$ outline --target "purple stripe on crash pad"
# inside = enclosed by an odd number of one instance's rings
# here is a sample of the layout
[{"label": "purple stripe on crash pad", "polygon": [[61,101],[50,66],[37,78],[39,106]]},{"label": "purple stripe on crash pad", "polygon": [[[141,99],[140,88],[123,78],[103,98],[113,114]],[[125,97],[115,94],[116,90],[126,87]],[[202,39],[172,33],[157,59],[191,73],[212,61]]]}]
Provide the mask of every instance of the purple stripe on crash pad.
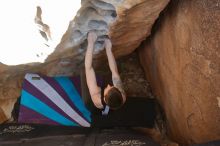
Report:
[{"label": "purple stripe on crash pad", "polygon": [[20,105],[20,109],[18,122],[21,123],[30,123],[41,124],[56,125],[60,125],[60,124],[44,116],[39,113],[34,111],[35,110],[29,109],[29,108],[22,105]]},{"label": "purple stripe on crash pad", "polygon": [[63,116],[71,121],[76,122],[74,123],[78,123],[75,121],[70,117],[63,111],[54,103],[45,95],[39,90],[35,87],[28,81],[25,79],[23,83],[23,89],[40,100],[41,101],[53,109],[57,112],[61,114]]},{"label": "purple stripe on crash pad", "polygon": [[67,94],[55,79],[51,77],[41,76],[48,84],[50,84],[51,87],[55,89],[53,90],[56,90],[59,95],[63,97],[63,98],[70,106],[76,113],[80,115],[83,119],[89,123],[89,122],[84,116],[78,109],[71,100],[69,96]]},{"label": "purple stripe on crash pad", "polygon": [[81,85],[80,76],[77,76],[73,77],[69,77],[70,81],[71,81],[78,92],[80,96],[82,96],[81,91]]}]

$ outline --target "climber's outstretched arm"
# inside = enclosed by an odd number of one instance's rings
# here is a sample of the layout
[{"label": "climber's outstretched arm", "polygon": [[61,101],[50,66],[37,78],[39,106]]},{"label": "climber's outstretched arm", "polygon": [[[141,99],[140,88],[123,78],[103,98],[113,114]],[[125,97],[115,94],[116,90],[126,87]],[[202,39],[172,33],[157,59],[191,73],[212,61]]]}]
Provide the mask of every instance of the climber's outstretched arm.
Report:
[{"label": "climber's outstretched arm", "polygon": [[115,58],[112,52],[112,45],[110,40],[108,39],[106,39],[105,42],[105,47],[107,56],[110,69],[112,73],[112,77],[118,77],[116,78],[120,77],[118,71],[117,65],[115,59]]},{"label": "climber's outstretched arm", "polygon": [[114,56],[112,52],[112,44],[110,40],[108,39],[106,39],[105,42],[105,47],[107,56],[110,69],[112,73],[112,81],[114,85],[114,86],[118,88],[122,94],[123,98],[123,102],[127,101],[126,100],[126,95],[124,91],[123,86],[118,70],[116,61]]},{"label": "climber's outstretched arm", "polygon": [[97,108],[103,108],[102,104],[100,98],[101,100],[101,91],[100,87],[98,87],[96,79],[95,72],[92,66],[93,53],[94,45],[95,42],[97,38],[96,34],[94,32],[90,32],[88,35],[88,45],[85,58],[85,65],[86,79],[89,90],[92,100],[94,104]]}]

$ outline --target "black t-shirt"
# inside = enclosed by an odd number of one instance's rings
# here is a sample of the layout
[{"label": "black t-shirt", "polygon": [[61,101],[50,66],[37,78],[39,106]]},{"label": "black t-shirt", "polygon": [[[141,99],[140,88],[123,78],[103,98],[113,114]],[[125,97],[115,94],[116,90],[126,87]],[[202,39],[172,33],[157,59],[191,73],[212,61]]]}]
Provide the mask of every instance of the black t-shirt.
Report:
[{"label": "black t-shirt", "polygon": [[[154,121],[156,116],[155,105],[155,101],[152,99],[148,99],[141,97],[127,97],[125,104],[119,109],[117,110],[111,110],[110,108],[108,115],[102,115],[102,113],[103,109],[97,109],[93,103],[89,94],[84,94],[87,96],[82,97],[86,106],[89,110],[91,113],[92,122],[91,125],[93,127],[102,127],[106,128],[111,127],[128,127],[137,126],[146,127],[150,128],[154,126]],[[97,77],[97,83],[100,88],[101,86],[101,90],[102,94],[101,98],[105,98],[103,96],[104,88],[108,85],[106,84],[111,84],[112,86],[112,81],[106,81],[101,77]],[[88,88],[86,83],[83,93],[84,92],[89,92]]]},{"label": "black t-shirt", "polygon": [[109,115],[102,115],[102,111],[103,110],[97,109],[94,105],[92,111],[91,109],[92,117],[92,126],[97,127],[123,127],[139,126],[144,127],[148,127],[150,128],[154,126],[154,119],[156,118],[155,105],[155,101],[151,99],[149,99],[134,97],[135,98],[130,97],[120,109],[116,110],[111,110],[111,108],[108,114]]},{"label": "black t-shirt", "polygon": [[125,103],[120,109],[116,110],[109,110],[108,115],[102,115],[102,113],[103,109],[99,109],[95,107],[91,99],[92,98],[88,99],[86,106],[90,111],[91,113],[91,117],[92,121],[91,126],[94,127],[100,127],[104,128],[113,127],[129,127],[138,126],[152,128],[154,125],[154,121],[156,117],[155,104],[155,100],[151,99],[148,99],[140,97],[128,97]]}]

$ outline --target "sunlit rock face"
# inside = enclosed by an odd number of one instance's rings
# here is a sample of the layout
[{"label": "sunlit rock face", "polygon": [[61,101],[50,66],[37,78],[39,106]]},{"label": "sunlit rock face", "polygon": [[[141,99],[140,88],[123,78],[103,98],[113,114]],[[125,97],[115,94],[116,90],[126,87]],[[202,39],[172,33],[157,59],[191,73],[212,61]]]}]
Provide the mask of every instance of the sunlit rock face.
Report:
[{"label": "sunlit rock face", "polygon": [[1,123],[11,118],[11,114],[14,104],[16,101],[19,96],[20,98],[22,84],[24,75],[29,72],[34,72],[43,73],[44,69],[44,67],[41,67],[39,64],[35,63],[37,64],[32,64],[13,66],[8,66],[1,64],[0,65],[0,123]]},{"label": "sunlit rock face", "polygon": [[6,68],[7,70],[7,65],[4,64],[0,62],[0,73],[3,72]]},{"label": "sunlit rock face", "polygon": [[105,51],[102,52],[104,39],[108,36],[111,38],[113,45],[113,52],[117,58],[123,56],[127,55],[134,51],[145,38],[150,35],[152,25],[153,25],[159,14],[165,7],[170,0],[83,0],[81,8],[78,12],[76,17],[70,22],[69,26],[60,43],[55,50],[47,59],[45,63],[41,64],[33,64],[14,66],[10,66],[0,65],[0,116],[0,123],[10,118],[12,108],[16,100],[20,96],[22,81],[25,73],[27,72],[42,73],[50,76],[65,75],[71,75],[78,74],[84,62],[84,55],[86,50],[87,42],[86,38],[89,31],[95,31],[98,36],[98,39],[95,46],[95,50],[94,54],[96,54],[95,60],[100,64],[102,60],[106,60]]},{"label": "sunlit rock face", "polygon": [[111,38],[113,45],[113,51],[116,57],[124,56],[129,54],[136,49],[145,38],[150,35],[152,25],[153,25],[159,14],[165,7],[170,0],[103,0],[84,0],[81,7],[73,21],[70,22],[69,27],[55,51],[48,57],[47,61],[52,61],[58,58],[65,62],[74,62],[78,65],[82,64],[84,59],[84,55],[87,45],[87,35],[89,31],[95,31],[98,36],[95,46],[94,54],[97,54],[96,57],[99,60],[105,58],[103,49],[104,49],[103,43],[105,38],[108,36]]},{"label": "sunlit rock face", "polygon": [[210,1],[204,0],[181,0],[177,1],[173,0],[154,28],[154,32],[150,38],[146,41],[143,44],[139,51],[141,62],[151,86],[165,112],[169,136],[171,136],[176,141],[184,143],[200,143],[218,139],[220,139],[220,108],[218,102],[220,95],[220,51],[219,47],[220,31],[220,0],[214,0]]}]

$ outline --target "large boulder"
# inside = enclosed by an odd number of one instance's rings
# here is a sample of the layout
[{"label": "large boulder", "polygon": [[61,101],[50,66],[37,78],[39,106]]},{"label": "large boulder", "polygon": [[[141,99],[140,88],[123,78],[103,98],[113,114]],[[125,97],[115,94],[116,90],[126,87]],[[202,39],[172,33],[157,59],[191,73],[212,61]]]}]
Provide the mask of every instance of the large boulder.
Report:
[{"label": "large boulder", "polygon": [[77,14],[75,18],[70,22],[69,26],[60,43],[55,50],[47,59],[48,62],[60,58],[60,61],[69,62],[76,62],[76,67],[80,65],[84,59],[84,56],[87,45],[87,35],[89,31],[94,31],[98,35],[98,39],[95,45],[95,52],[98,61],[100,62],[100,59],[106,58],[103,51],[104,47],[103,43],[105,38],[108,36],[111,38],[113,46],[113,51],[116,58],[127,55],[134,51],[146,37],[150,35],[151,30],[152,26],[157,18],[158,18],[159,14],[165,7],[170,0],[104,0],[86,0],[82,1],[82,5]]},{"label": "large boulder", "polygon": [[134,51],[145,38],[150,35],[151,29],[160,12],[165,8],[169,0],[83,0],[82,5],[75,18],[70,22],[69,26],[60,43],[55,50],[47,59],[45,63],[37,65],[33,64],[14,66],[6,66],[0,63],[0,124],[11,117],[11,111],[16,100],[20,95],[21,88],[23,77],[26,72],[42,73],[50,76],[65,75],[71,75],[78,74],[84,62],[84,56],[87,44],[87,33],[92,30],[96,32],[98,36],[98,40],[95,45],[96,63],[103,63],[100,59],[107,60],[103,50],[103,40],[107,35],[112,39],[113,47],[113,51],[116,57],[124,56],[129,54]]},{"label": "large boulder", "polygon": [[13,66],[9,66],[1,64],[0,65],[0,123],[10,119],[11,117],[11,113],[13,109],[13,107],[18,97],[20,96],[22,83],[25,73],[30,72],[38,72],[39,68],[38,69],[39,64],[32,64]]},{"label": "large boulder", "polygon": [[199,143],[213,140],[220,139],[220,56],[220,0],[173,0],[170,4],[157,23],[153,30],[153,34],[149,39],[145,41],[139,49],[140,60],[152,88],[158,99],[160,104],[164,110],[166,117],[166,123],[169,136],[175,140],[182,143]]}]

